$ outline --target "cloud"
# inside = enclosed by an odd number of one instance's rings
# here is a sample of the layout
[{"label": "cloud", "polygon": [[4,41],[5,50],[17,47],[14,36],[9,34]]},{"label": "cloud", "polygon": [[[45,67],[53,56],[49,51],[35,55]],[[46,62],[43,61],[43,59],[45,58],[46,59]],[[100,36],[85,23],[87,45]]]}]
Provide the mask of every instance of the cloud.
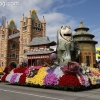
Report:
[{"label": "cloud", "polygon": [[[46,26],[47,24],[46,31],[46,35],[50,37],[51,40],[55,39],[54,40],[56,41],[56,36],[58,28],[59,28],[63,25],[70,26],[72,30],[73,31],[76,27],[74,26],[78,26],[78,23],[70,16],[65,14],[54,12],[45,14],[44,13],[45,19],[47,23]],[[74,32],[73,33],[74,35]]]},{"label": "cloud", "polygon": [[8,2],[14,2],[12,3],[17,2],[18,2],[18,5],[14,6],[15,5],[9,6],[7,5],[3,7],[1,4],[0,9],[0,13],[3,17],[3,15],[7,17],[6,18],[7,20],[14,19],[17,25],[19,26],[19,22],[23,13],[24,13],[27,18],[29,12],[31,9],[35,9],[37,12],[42,13],[46,12],[48,9],[49,11],[49,9],[51,5],[54,1],[52,0],[46,1],[48,0],[27,0],[29,1],[25,0],[19,0],[15,1],[9,0],[0,0],[0,3],[6,2],[4,3],[8,4]]},{"label": "cloud", "polygon": [[56,10],[67,7],[71,7],[79,5],[85,2],[87,0],[59,0],[58,4],[59,5],[55,7],[54,10],[54,11],[58,11]]},{"label": "cloud", "polygon": [[[24,14],[25,15],[23,16],[28,17],[29,12],[31,9],[35,9],[37,12],[37,13],[38,16],[41,22],[43,14],[47,23],[46,26],[47,24],[46,31],[46,35],[49,36],[50,40],[52,40],[56,41],[56,38],[57,30],[60,26],[65,25],[70,26],[73,32],[74,35],[74,28],[75,30],[76,26],[80,26],[79,25],[74,19],[72,16],[65,14],[62,13],[64,12],[59,13],[58,11],[54,11],[55,7],[53,5],[57,4],[57,3],[61,5],[64,5],[64,0],[27,0],[29,1],[25,0],[16,0],[17,3],[18,1],[19,5],[13,6],[0,7],[1,11],[0,9],[0,14],[5,16],[7,20],[8,21],[12,19],[15,21],[16,25],[18,28],[19,30],[20,21],[22,17],[23,12]],[[1,0],[0,2],[11,2],[11,1],[12,0]],[[76,1],[75,5],[78,4],[82,3],[84,1],[86,0],[84,0],[78,3]],[[68,2],[69,4],[73,1],[69,0]],[[16,1],[12,1],[13,2],[15,2]],[[72,4],[74,5],[73,2]]]},{"label": "cloud", "polygon": [[[33,9],[35,9],[37,12],[37,14],[41,22],[43,14],[45,18],[45,19],[47,23],[45,24],[47,25],[46,30],[46,35],[49,36],[50,40],[56,41],[57,30],[60,26],[65,25],[70,26],[74,35],[75,31],[73,30],[79,26],[79,22],[78,22],[73,18],[74,17],[63,13],[62,11],[60,14],[59,9],[61,9],[65,7],[71,7],[79,5],[85,2],[87,0],[15,0],[17,1],[9,0],[0,0],[0,2],[6,2],[4,3],[13,2],[18,2],[19,4],[20,5],[12,6],[6,6],[4,7],[0,6],[0,14],[1,16],[5,16],[7,20],[8,21],[12,19],[14,20],[19,30],[20,21],[22,17],[22,16],[24,12],[25,17],[28,17],[29,11]],[[93,30],[91,33],[95,35],[96,37],[93,39],[99,42],[98,45],[100,45],[100,40],[99,36],[100,38],[99,31],[100,33],[100,28],[96,28],[98,29]]]},{"label": "cloud", "polygon": [[[47,23],[47,34],[48,36],[51,31],[52,33],[52,37],[54,33],[53,32],[57,31],[58,28],[62,25],[71,25],[69,26],[74,27],[75,20],[72,20],[74,19],[70,16],[62,13],[54,12],[53,9],[55,8],[52,8],[52,5],[59,2],[61,3],[61,0],[47,0],[49,1],[45,0],[28,0],[30,1],[24,0],[17,0],[16,2],[20,3],[18,4],[20,5],[13,6],[9,6],[1,7],[0,5],[0,14],[5,16],[7,20],[8,21],[12,19],[14,20],[18,28],[19,28],[20,21],[23,13],[24,13],[25,17],[27,17],[29,13],[29,12],[31,9],[35,9],[37,12],[39,19],[42,19],[43,14],[44,15]],[[1,0],[0,2],[5,2],[7,4],[9,2],[14,2],[16,1],[6,0]],[[56,31],[53,31],[54,30]]]},{"label": "cloud", "polygon": [[100,46],[100,28],[98,28],[94,30],[90,33],[92,34],[96,35],[95,36],[94,40],[98,41],[98,44],[95,46]]}]

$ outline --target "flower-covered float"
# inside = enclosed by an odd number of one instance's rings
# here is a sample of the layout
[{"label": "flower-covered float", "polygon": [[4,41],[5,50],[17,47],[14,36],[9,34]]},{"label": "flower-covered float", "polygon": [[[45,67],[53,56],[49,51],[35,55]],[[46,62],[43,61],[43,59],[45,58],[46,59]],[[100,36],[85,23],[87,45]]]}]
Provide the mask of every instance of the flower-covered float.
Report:
[{"label": "flower-covered float", "polygon": [[[49,88],[69,90],[80,90],[90,88],[96,86],[100,86],[100,74],[99,69],[93,68],[88,69],[88,68],[86,70],[82,67],[88,67],[85,64],[82,64],[81,66],[76,62],[68,62],[68,65],[66,66],[60,66],[56,64],[55,64],[54,60],[50,59],[47,59],[45,64],[43,65],[45,66],[32,66],[28,68],[28,67],[15,68],[11,70],[11,72],[6,74],[2,77],[2,81],[5,82],[9,82],[11,84],[25,85],[37,87]],[[52,67],[48,67],[49,64]],[[53,65],[50,63],[53,62]]]},{"label": "flower-covered float", "polygon": [[29,67],[25,66],[21,66],[17,68],[15,68],[8,72],[5,72],[4,76],[2,77],[2,81],[5,82],[9,82],[10,84],[14,84],[31,86],[36,87],[51,88],[55,89],[72,90],[79,90],[88,89],[94,87],[100,87],[100,70],[97,68],[88,67],[86,63],[83,63],[79,64],[76,60],[79,56],[80,55],[80,51],[76,45],[78,45],[78,43],[73,40],[72,34],[70,28],[71,27],[63,26],[58,30],[57,35],[57,55],[56,53],[52,53],[49,58],[45,59],[44,64],[39,66],[31,66]]}]

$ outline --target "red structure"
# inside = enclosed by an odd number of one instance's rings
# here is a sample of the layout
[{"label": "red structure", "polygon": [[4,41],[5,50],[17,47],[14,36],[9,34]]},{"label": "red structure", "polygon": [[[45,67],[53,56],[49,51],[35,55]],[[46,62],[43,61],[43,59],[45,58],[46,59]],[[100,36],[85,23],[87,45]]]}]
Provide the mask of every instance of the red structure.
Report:
[{"label": "red structure", "polygon": [[49,47],[51,46],[55,46],[56,44],[56,42],[52,41],[51,43],[48,37],[35,37],[37,38],[33,38],[33,40],[28,44],[25,46],[30,46],[31,49],[29,49],[31,50],[24,54],[28,55],[27,56],[28,60],[28,67],[31,66],[40,66],[44,64],[45,59],[49,58],[50,54],[54,52],[54,50]]}]

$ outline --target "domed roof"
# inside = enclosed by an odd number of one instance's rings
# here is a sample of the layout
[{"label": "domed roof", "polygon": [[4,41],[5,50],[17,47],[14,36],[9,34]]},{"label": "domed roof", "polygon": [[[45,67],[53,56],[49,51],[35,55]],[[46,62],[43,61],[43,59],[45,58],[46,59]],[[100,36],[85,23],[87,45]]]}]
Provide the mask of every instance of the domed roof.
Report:
[{"label": "domed roof", "polygon": [[36,10],[31,10],[32,13],[36,14]]},{"label": "domed roof", "polygon": [[37,14],[35,10],[31,10],[31,15],[33,20],[38,19],[38,18]]},{"label": "domed roof", "polygon": [[89,28],[84,26],[82,21],[81,23],[80,21],[80,23],[79,27],[74,30],[76,31],[81,29],[85,29],[87,32],[89,29]]},{"label": "domed roof", "polygon": [[11,29],[16,28],[16,26],[14,20],[10,20],[9,27]]},{"label": "domed roof", "polygon": [[10,20],[10,23],[15,23],[14,20]]}]

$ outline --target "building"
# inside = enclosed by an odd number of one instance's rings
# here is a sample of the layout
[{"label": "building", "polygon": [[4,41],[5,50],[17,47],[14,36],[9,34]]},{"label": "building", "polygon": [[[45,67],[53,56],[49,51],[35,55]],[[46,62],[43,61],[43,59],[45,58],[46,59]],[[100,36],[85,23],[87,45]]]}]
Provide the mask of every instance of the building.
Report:
[{"label": "building", "polygon": [[24,44],[27,44],[31,42],[33,38],[37,37],[41,37],[45,36],[46,30],[46,23],[44,18],[43,16],[42,22],[39,20],[35,10],[31,10],[29,13],[28,17],[24,17],[24,14],[22,17],[20,21],[20,29],[18,30],[14,21],[15,20],[9,20],[11,21],[4,26],[4,25],[1,26],[0,31],[0,65],[3,69],[4,68],[9,65],[14,65],[12,66],[16,67],[18,63],[19,63],[28,57],[25,55],[24,55],[29,49],[30,51],[30,47],[25,46]]},{"label": "building", "polygon": [[52,41],[51,43],[48,37],[35,37],[37,38],[33,38],[31,42],[26,45],[27,46],[31,47],[30,48],[30,51],[26,52],[25,54],[27,55],[28,61],[28,66],[34,66],[32,65],[36,66],[40,66],[44,64],[45,59],[47,59],[51,56],[49,55],[55,51],[49,47],[51,46],[55,46],[56,44],[56,42]]},{"label": "building", "polygon": [[99,61],[100,61],[100,47],[96,47],[96,60]]},{"label": "building", "polygon": [[79,27],[75,29],[76,32],[73,37],[75,42],[76,41],[79,43],[80,55],[79,59],[79,63],[85,63],[89,66],[94,67],[96,63],[95,50],[95,46],[98,42],[94,40],[93,41],[94,35],[88,33],[89,28],[88,28],[83,25],[83,21],[82,23],[81,21]]}]

